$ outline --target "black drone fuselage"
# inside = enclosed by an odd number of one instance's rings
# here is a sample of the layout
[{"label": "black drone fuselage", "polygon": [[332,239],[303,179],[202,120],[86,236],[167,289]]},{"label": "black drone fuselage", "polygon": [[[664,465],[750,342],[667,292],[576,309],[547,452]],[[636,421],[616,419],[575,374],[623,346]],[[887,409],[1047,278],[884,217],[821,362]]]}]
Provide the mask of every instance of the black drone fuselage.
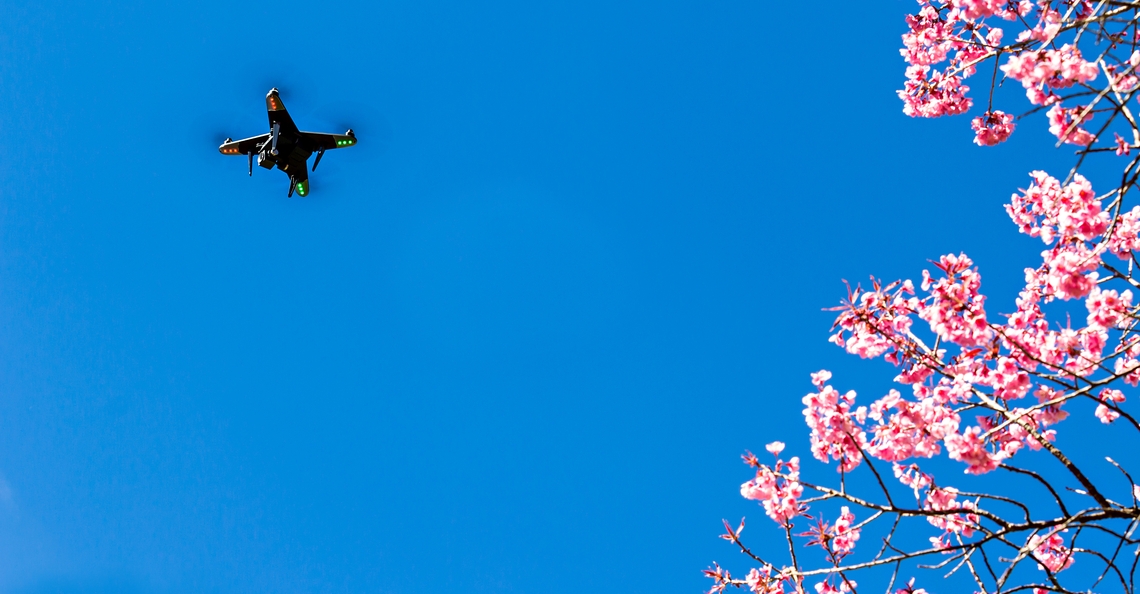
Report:
[{"label": "black drone fuselage", "polygon": [[280,98],[278,90],[274,88],[265,96],[270,128],[268,133],[236,141],[228,138],[219,148],[220,153],[227,155],[246,155],[249,162],[249,174],[252,175],[252,167],[255,154],[259,166],[269,170],[276,167],[288,175],[290,180],[288,197],[295,191],[304,198],[309,192],[307,159],[313,154],[318,154],[312,166],[315,170],[326,150],[355,146],[357,141],[354,132],[350,129],[343,135],[299,131]]}]

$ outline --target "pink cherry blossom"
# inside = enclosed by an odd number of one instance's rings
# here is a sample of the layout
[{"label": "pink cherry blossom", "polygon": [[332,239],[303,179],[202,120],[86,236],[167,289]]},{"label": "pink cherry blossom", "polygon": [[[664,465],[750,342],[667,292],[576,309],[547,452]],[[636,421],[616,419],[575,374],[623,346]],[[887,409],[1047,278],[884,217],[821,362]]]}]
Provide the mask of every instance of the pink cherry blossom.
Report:
[{"label": "pink cherry blossom", "polygon": [[746,585],[748,586],[750,591],[756,593],[764,591],[763,586],[768,580],[768,576],[761,573],[759,569],[755,568],[752,568],[745,580]]},{"label": "pink cherry blossom", "polygon": [[1000,111],[992,111],[973,119],[971,125],[975,133],[974,142],[980,146],[992,146],[1007,140],[1014,130],[1013,116]]},{"label": "pink cherry blossom", "polygon": [[[914,457],[930,458],[942,451],[938,442],[957,430],[960,420],[949,405],[949,401],[924,387],[916,386],[916,395],[921,395],[917,402],[910,402],[902,399],[897,391],[892,390],[888,395],[874,403],[868,416],[880,423],[873,427],[873,437],[868,451],[877,458],[894,462]],[[884,415],[890,409],[896,410],[884,421]]]},{"label": "pink cherry blossom", "polygon": [[1059,103],[1053,105],[1046,114],[1049,122],[1049,132],[1066,143],[1081,146],[1089,146],[1095,139],[1094,135],[1081,126],[1090,122],[1094,115],[1084,106],[1077,106],[1070,108],[1064,108]]},{"label": "pink cherry blossom", "polygon": [[861,421],[856,417],[857,411],[851,410],[856,396],[852,390],[843,395],[830,385],[826,385],[816,393],[809,394],[803,398],[805,420],[811,431],[812,456],[823,462],[827,462],[829,457],[840,462],[838,470],[848,472],[858,466],[863,457],[862,452],[868,445],[865,431],[860,427]]},{"label": "pink cherry blossom", "polygon": [[1007,0],[951,0],[951,4],[955,7],[961,9],[966,19],[978,19],[991,16],[1005,9],[1007,5]]},{"label": "pink cherry blossom", "polygon": [[1116,359],[1114,363],[1114,373],[1119,376],[1123,376],[1125,383],[1134,387],[1140,386],[1140,361],[1129,353],[1129,355]]},{"label": "pink cherry blossom", "polygon": [[760,569],[754,568],[751,569],[744,582],[752,593],[757,594],[785,594],[784,584],[790,581],[788,577],[784,572],[776,572],[772,566],[766,566]]},{"label": "pink cherry blossom", "polygon": [[815,584],[814,588],[817,594],[840,594],[840,590],[836,588],[828,581],[823,581]]},{"label": "pink cherry blossom", "polygon": [[933,482],[933,477],[921,471],[916,463],[905,466],[898,464],[896,461],[892,466],[894,475],[901,483],[913,489],[916,499],[920,491],[930,486]]},{"label": "pink cherry blossom", "polygon": [[1032,386],[1028,373],[1019,366],[1015,359],[1008,357],[1002,357],[997,360],[994,370],[986,369],[981,383],[993,387],[993,395],[1003,400],[1012,400],[1020,398],[1027,394]]},{"label": "pink cherry blossom", "polygon": [[1008,455],[1005,451],[991,452],[986,448],[986,444],[981,438],[982,428],[974,426],[968,428],[960,434],[949,434],[944,441],[950,458],[967,464],[966,473],[975,474],[984,474],[997,468]]},{"label": "pink cherry blossom", "polygon": [[1130,259],[1132,251],[1140,251],[1140,206],[1136,206],[1130,210],[1116,217],[1112,233],[1108,240],[1108,250],[1122,260]]},{"label": "pink cherry blossom", "polygon": [[950,546],[950,542],[948,541],[944,535],[942,536],[929,537],[928,540],[930,543],[932,548],[940,550],[948,548]]},{"label": "pink cherry blossom", "polygon": [[929,323],[933,331],[945,340],[965,347],[982,345],[993,337],[987,322],[984,307],[984,297],[979,293],[981,277],[973,267],[973,262],[965,254],[942,256],[937,265],[946,276],[935,281],[928,271],[924,271],[922,288],[930,292],[930,299],[919,306],[919,317]]},{"label": "pink cherry blossom", "polygon": [[723,593],[725,589],[731,583],[732,577],[730,572],[719,566],[719,564],[714,564],[714,568],[704,570],[705,576],[714,579],[714,584],[707,594]]},{"label": "pink cherry blossom", "polygon": [[1114,132],[1114,136],[1116,145],[1115,155],[1119,156],[1126,156],[1130,154],[1131,147],[1119,133]]},{"label": "pink cherry blossom", "polygon": [[1098,287],[1094,287],[1086,299],[1086,307],[1088,311],[1087,322],[1088,326],[1103,329],[1112,329],[1117,327],[1129,314],[1132,307],[1132,291],[1125,289],[1122,294],[1115,290],[1103,290]]},{"label": "pink cherry blossom", "polygon": [[[1137,76],[1134,64],[1126,63],[1124,64],[1106,66],[1112,77],[1113,86],[1120,92],[1124,93],[1132,91],[1136,89],[1140,80]],[[1134,58],[1138,53],[1134,52]]]},{"label": "pink cherry blossom", "polygon": [[1105,388],[1099,393],[1098,398],[1103,404],[1099,404],[1094,414],[1102,423],[1107,424],[1111,423],[1120,417],[1120,413],[1109,407],[1106,403],[1115,405],[1125,401],[1125,396],[1120,390]]},{"label": "pink cherry blossom", "polygon": [[[1023,445],[1027,446],[1032,450],[1040,450],[1043,446],[1039,437],[1048,442],[1056,441],[1056,430],[1047,428],[1051,416],[1038,409],[1034,410],[1019,408],[1015,408],[1009,411],[1008,416],[978,417],[979,425],[986,431],[994,430],[991,440],[1009,456],[1013,456]],[[998,430],[998,423],[1004,422],[1007,417],[1013,422],[1003,424],[1003,429]]]},{"label": "pink cherry blossom", "polygon": [[1023,233],[1039,237],[1047,244],[1057,243],[1052,249],[1042,253],[1044,264],[1039,274],[1027,275],[1027,285],[1042,284],[1048,295],[1062,299],[1081,298],[1091,291],[1097,278],[1096,270],[1100,263],[1099,256],[1085,242],[1095,239],[1105,232],[1109,225],[1109,215],[1101,210],[1101,206],[1088,180],[1078,174],[1069,185],[1063,186],[1054,178],[1037,170],[1031,174],[1035,182],[1021,194],[1014,194],[1005,209]]},{"label": "pink cherry blossom", "polygon": [[[834,325],[840,329],[832,337],[832,342],[844,347],[848,352],[866,358],[875,358],[896,351],[898,346],[906,342],[905,336],[910,330],[913,321],[910,316],[917,311],[919,300],[913,296],[913,288],[908,281],[897,286],[877,287],[871,291],[862,291],[857,288],[848,299],[852,307],[841,314]],[[895,362],[901,362],[896,356]]]},{"label": "pink cherry blossom", "polygon": [[907,78],[903,90],[898,91],[898,95],[904,102],[904,113],[913,117],[931,118],[965,113],[972,105],[972,101],[966,94],[970,88],[962,83],[962,77],[934,70],[929,66],[916,64],[908,67],[906,72]]},{"label": "pink cherry blossom", "polygon": [[[803,512],[799,499],[803,493],[803,487],[799,480],[799,457],[794,457],[786,462],[778,461],[774,469],[766,465],[760,465],[754,478],[741,485],[741,493],[744,498],[760,501],[768,517],[781,524],[786,524],[793,518]],[[785,475],[778,474],[786,469]]]},{"label": "pink cherry blossom", "polygon": [[822,389],[826,382],[830,380],[832,376],[831,372],[827,370],[823,370],[811,374],[811,383],[818,389]]},{"label": "pink cherry blossom", "polygon": [[1039,568],[1046,569],[1053,573],[1057,573],[1071,566],[1074,560],[1071,550],[1064,546],[1064,540],[1058,532],[1054,532],[1044,537],[1035,535],[1030,538],[1027,545],[1032,551],[1033,556],[1039,563]]},{"label": "pink cherry blossom", "polygon": [[1060,25],[1055,22],[1050,22],[1043,20],[1034,27],[1021,32],[1016,39],[1019,43],[1031,40],[1036,41],[1046,44],[1052,42],[1060,31]]},{"label": "pink cherry blossom", "polygon": [[1004,34],[1003,29],[996,27],[991,27],[989,31],[985,36],[986,44],[992,47],[1000,47]]},{"label": "pink cherry blossom", "polygon": [[860,535],[860,529],[853,526],[855,516],[850,510],[848,506],[843,506],[839,517],[836,521],[834,527],[834,535],[832,541],[832,547],[836,553],[845,554],[849,554],[854,550],[855,544],[859,539]]},{"label": "pink cherry blossom", "polygon": [[[1026,51],[1012,55],[1000,69],[1010,78],[1019,81],[1027,89],[1042,86],[1052,89],[1064,89],[1078,83],[1087,83],[1097,78],[1099,71],[1097,64],[1083,60],[1080,50],[1073,46],[1067,44],[1056,50]],[[1020,40],[1035,38],[1046,41],[1057,31],[1048,25],[1028,37],[1024,37]]]},{"label": "pink cherry blossom", "polygon": [[1060,244],[1053,249],[1043,252],[1045,279],[1052,296],[1062,299],[1082,298],[1090,293],[1098,278],[1097,270],[1099,266],[1099,260],[1094,252],[1081,242],[1071,242],[1064,244]]},{"label": "pink cherry blossom", "polygon": [[918,14],[906,16],[906,21],[910,31],[902,36],[903,47],[900,52],[908,64],[926,66],[943,62],[955,45],[954,27],[955,22],[942,17],[934,7],[926,3]]},{"label": "pink cherry blossom", "polygon": [[894,594],[927,594],[927,590],[920,588],[914,588],[915,579],[911,578],[908,583],[906,587],[896,590]]},{"label": "pink cherry blossom", "polygon": [[[1062,409],[1062,404],[1053,404],[1037,410],[1035,420],[1045,427],[1056,424],[1066,419],[1069,414]],[[1054,400],[1059,396],[1063,394],[1061,391],[1042,385],[1034,393],[1041,405]]]},{"label": "pink cherry blossom", "polygon": [[979,519],[978,515],[974,513],[975,505],[969,501],[957,501],[958,489],[951,487],[944,488],[932,488],[929,492],[923,509],[940,512],[961,510],[965,513],[957,513],[926,516],[928,522],[936,527],[944,530],[946,534],[959,534],[965,537],[971,536],[978,525]]}]

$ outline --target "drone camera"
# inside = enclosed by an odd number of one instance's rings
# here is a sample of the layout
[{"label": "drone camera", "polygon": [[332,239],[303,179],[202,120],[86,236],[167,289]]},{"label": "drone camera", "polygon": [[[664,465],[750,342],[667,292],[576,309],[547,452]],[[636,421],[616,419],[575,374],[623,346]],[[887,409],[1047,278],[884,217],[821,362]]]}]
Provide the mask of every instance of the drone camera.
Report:
[{"label": "drone camera", "polygon": [[272,169],[276,163],[274,158],[267,152],[263,151],[258,153],[258,165],[263,168],[268,169]]}]

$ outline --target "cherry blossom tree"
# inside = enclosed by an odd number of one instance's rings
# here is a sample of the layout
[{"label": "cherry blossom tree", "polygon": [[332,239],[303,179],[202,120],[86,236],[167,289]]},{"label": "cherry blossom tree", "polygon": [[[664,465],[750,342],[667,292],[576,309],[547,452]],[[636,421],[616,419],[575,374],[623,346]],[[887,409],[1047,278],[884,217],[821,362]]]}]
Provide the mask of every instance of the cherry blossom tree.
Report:
[{"label": "cherry blossom tree", "polygon": [[[1061,146],[1077,149],[1069,172],[1030,171],[1027,187],[1014,193],[1004,208],[1019,232],[1042,241],[1041,261],[1024,270],[1025,286],[1004,315],[989,314],[978,270],[966,254],[944,255],[916,282],[905,280],[852,288],[838,310],[831,341],[851,354],[894,364],[897,388],[869,402],[835,386],[828,370],[811,375],[812,392],[802,399],[813,458],[836,467],[837,478],[812,482],[802,476],[799,456],[784,456],[785,443],[767,444],[768,457],[743,456],[756,475],[741,486],[742,497],[759,502],[786,547],[776,558],[743,540],[744,524],[725,523],[725,538],[743,553],[749,567],[734,574],[717,563],[706,571],[715,592],[737,587],[758,593],[884,591],[897,594],[923,594],[949,575],[967,576],[979,593],[1133,591],[1140,552],[1140,488],[1124,466],[1105,456],[1095,475],[1057,446],[1057,433],[1071,414],[1133,429],[1133,449],[1140,449],[1140,421],[1125,409],[1126,391],[1140,384],[1140,306],[1134,304],[1140,236],[1140,208],[1133,192],[1140,177],[1140,128],[1131,110],[1140,87],[1140,0],[919,0],[917,12],[907,17],[901,52],[907,65],[900,97],[906,115],[929,118],[982,112],[970,121],[976,145],[991,146],[1007,141],[1018,125],[1045,126]],[[1108,186],[1096,189],[1080,171],[1093,159],[1109,160],[1103,167],[1120,167]],[[974,493],[952,485],[968,482],[988,488]],[[854,490],[856,473],[864,473],[865,494]],[[1019,86],[1027,97],[995,92]],[[1020,481],[1013,495],[1000,493],[1014,481]],[[972,94],[967,82],[987,90]]]}]

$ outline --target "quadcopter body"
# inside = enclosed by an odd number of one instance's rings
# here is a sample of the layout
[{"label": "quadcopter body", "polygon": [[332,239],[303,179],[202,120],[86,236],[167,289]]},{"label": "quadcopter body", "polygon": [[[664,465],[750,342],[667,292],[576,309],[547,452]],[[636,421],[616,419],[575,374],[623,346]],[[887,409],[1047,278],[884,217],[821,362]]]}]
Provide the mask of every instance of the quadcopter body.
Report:
[{"label": "quadcopter body", "polygon": [[218,149],[223,155],[247,155],[249,172],[251,177],[255,155],[259,166],[269,170],[276,167],[288,175],[290,182],[288,193],[289,198],[296,191],[299,196],[306,197],[310,191],[307,160],[313,153],[317,155],[312,168],[315,171],[325,151],[356,146],[357,140],[352,128],[343,134],[320,133],[299,131],[281,100],[278,90],[273,87],[266,96],[266,105],[270,129],[268,133],[236,141],[227,138]]}]

